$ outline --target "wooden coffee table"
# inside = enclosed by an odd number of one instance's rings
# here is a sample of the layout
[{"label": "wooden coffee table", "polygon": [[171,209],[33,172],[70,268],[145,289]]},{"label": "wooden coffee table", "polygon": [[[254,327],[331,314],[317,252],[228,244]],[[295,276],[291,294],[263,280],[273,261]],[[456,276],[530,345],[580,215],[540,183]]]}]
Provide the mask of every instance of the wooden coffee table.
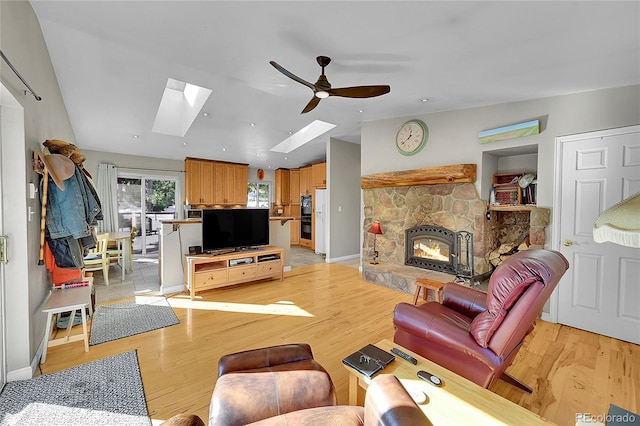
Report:
[{"label": "wooden coffee table", "polygon": [[[398,345],[386,339],[374,344],[389,353],[393,347],[397,347],[417,359],[419,364],[414,365],[399,357],[377,374],[394,374],[409,392],[415,391],[425,393],[427,400],[419,405],[433,425],[496,425],[500,424],[511,425],[519,424],[534,425],[553,425],[553,423],[528,410]],[[345,365],[349,373],[349,404],[354,405],[363,400],[364,391],[368,386],[371,380],[355,370]],[[439,377],[443,383],[441,387],[434,386],[418,378],[416,373],[420,370],[425,370]]]}]

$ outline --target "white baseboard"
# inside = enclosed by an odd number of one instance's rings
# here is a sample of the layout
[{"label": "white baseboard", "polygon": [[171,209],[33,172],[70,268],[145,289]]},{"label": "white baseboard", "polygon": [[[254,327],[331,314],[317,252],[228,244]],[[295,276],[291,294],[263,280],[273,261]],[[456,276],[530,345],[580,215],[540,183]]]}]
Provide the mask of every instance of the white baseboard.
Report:
[{"label": "white baseboard", "polygon": [[359,253],[356,254],[348,255],[335,258],[326,259],[325,262],[328,263],[332,263],[350,260],[353,259],[361,257]]},{"label": "white baseboard", "polygon": [[183,285],[175,285],[173,286],[167,286],[169,287],[162,286],[161,290],[161,294],[165,295],[166,294],[171,294],[180,293],[185,290],[185,286]]},{"label": "white baseboard", "polygon": [[7,373],[7,382],[15,381],[20,380],[27,380],[33,378],[38,367],[42,354],[44,347],[44,340],[42,340],[38,348],[34,357],[31,362],[30,366],[21,368],[21,369],[9,371]]}]

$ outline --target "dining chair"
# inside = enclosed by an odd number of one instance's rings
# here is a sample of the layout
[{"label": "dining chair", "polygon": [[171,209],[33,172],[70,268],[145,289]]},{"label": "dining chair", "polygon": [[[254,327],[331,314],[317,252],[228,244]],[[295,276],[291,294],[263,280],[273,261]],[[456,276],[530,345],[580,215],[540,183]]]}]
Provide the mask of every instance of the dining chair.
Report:
[{"label": "dining chair", "polygon": [[109,259],[110,264],[117,264],[122,270],[122,279],[124,279],[125,259],[125,250],[124,242],[112,240],[108,240],[107,245],[107,252]]},{"label": "dining chair", "polygon": [[130,268],[132,272],[133,270],[133,250],[134,240],[137,235],[137,227],[133,226],[131,229],[130,243],[129,258]]},{"label": "dining chair", "polygon": [[108,233],[98,234],[97,237],[96,248],[89,251],[88,255],[84,257],[84,271],[102,271],[105,285],[109,285],[108,277],[109,273],[110,260],[107,248],[108,242]]}]

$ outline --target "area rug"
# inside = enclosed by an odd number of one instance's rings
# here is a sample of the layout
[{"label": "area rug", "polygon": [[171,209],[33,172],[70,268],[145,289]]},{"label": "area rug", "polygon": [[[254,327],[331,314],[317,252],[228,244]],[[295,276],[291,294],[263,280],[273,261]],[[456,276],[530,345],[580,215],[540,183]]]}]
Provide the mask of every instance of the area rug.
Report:
[{"label": "area rug", "polygon": [[7,383],[0,395],[0,425],[151,425],[147,407],[136,351],[135,350],[50,374],[42,375],[32,379]]},{"label": "area rug", "polygon": [[180,322],[165,297],[138,296],[135,300],[113,304],[97,306],[92,319],[90,341],[90,345],[95,345],[138,334],[174,325]]}]

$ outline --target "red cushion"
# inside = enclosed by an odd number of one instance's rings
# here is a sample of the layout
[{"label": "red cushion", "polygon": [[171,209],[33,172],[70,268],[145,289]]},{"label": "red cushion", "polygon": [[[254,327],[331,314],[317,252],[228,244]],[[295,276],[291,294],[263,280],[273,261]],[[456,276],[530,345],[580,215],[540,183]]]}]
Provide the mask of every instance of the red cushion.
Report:
[{"label": "red cushion", "polygon": [[529,286],[540,279],[538,275],[523,276],[512,271],[507,265],[503,264],[506,268],[498,268],[491,277],[488,289],[487,298],[487,302],[488,310],[478,315],[473,321],[470,328],[470,332],[479,345],[486,348],[494,332],[498,329],[507,313]]}]

